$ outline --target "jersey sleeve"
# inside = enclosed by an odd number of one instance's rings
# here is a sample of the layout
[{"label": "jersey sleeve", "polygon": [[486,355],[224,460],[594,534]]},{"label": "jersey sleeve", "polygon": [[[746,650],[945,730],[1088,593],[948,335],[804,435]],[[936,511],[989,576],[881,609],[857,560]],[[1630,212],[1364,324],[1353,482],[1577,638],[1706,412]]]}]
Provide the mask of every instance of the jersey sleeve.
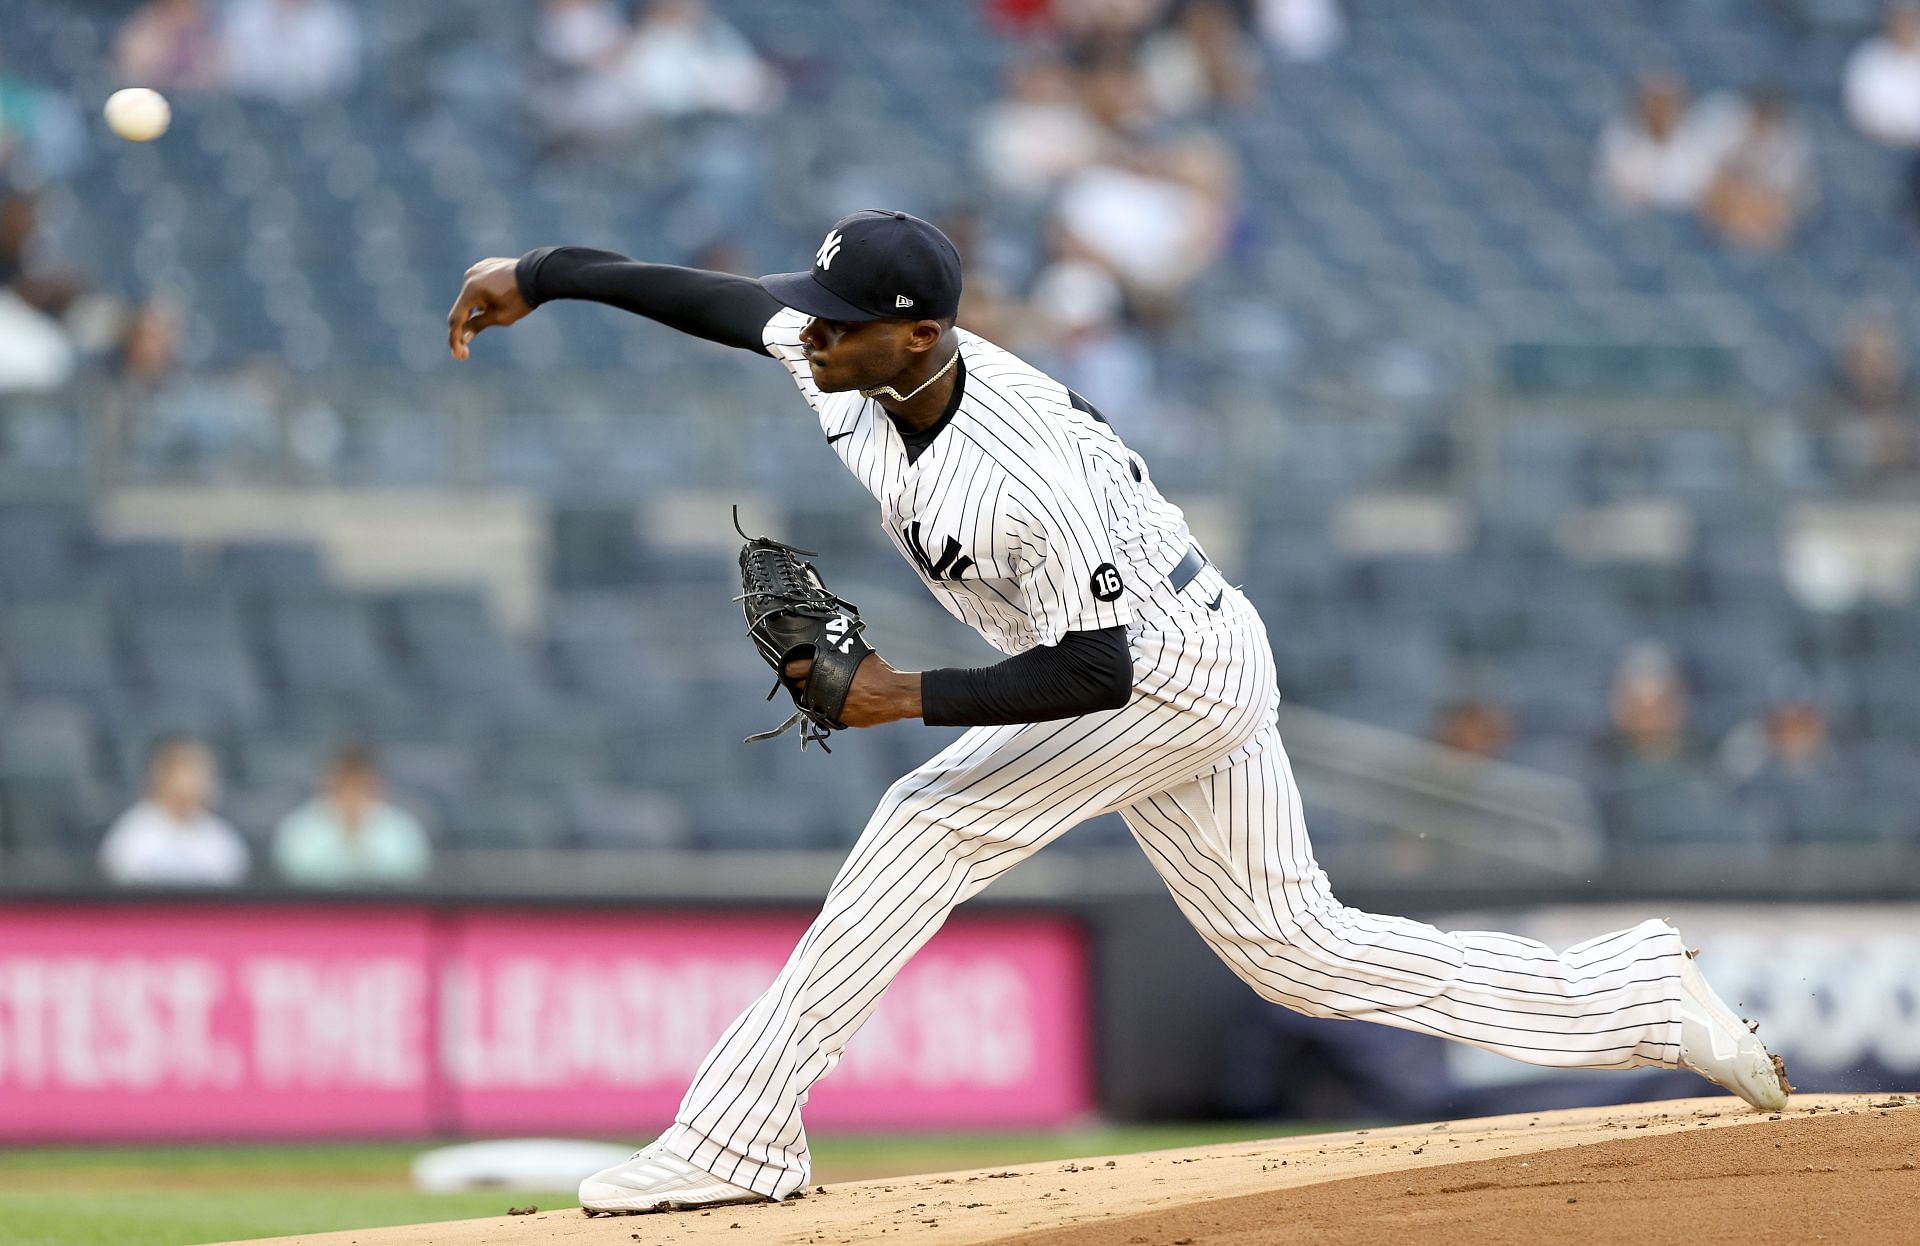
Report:
[{"label": "jersey sleeve", "polygon": [[1081,464],[1062,463],[1039,478],[1046,488],[1028,487],[1010,511],[1010,542],[1015,552],[1021,601],[1038,645],[1056,645],[1068,632],[1093,631],[1130,624],[1134,618],[1129,596],[1134,586],[1127,583],[1114,555],[1109,523]]}]

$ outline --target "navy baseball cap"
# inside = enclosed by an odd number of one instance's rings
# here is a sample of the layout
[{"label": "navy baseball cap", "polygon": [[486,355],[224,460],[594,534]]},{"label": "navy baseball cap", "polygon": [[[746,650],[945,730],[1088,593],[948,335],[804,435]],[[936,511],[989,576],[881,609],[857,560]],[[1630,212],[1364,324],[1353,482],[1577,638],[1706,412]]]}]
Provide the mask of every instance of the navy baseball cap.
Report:
[{"label": "navy baseball cap", "polygon": [[823,319],[851,321],[941,319],[956,314],[961,292],[961,266],[957,249],[940,228],[902,211],[866,210],[841,218],[827,234],[809,271],[761,276],[760,285],[786,306]]}]

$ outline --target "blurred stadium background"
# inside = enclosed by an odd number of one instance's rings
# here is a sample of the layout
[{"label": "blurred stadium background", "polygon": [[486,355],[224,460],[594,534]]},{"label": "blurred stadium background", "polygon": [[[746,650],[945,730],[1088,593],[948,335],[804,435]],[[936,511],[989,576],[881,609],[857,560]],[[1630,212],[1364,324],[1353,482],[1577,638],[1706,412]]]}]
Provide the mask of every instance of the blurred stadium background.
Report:
[{"label": "blurred stadium background", "polygon": [[[980,662],[984,650],[921,595],[774,368],[602,308],[553,305],[451,365],[440,326],[467,264],[559,241],[756,274],[795,267],[839,213],[884,203],[942,222],[969,262],[964,323],[1045,365],[1101,405],[1266,616],[1280,663],[1286,734],[1323,861],[1348,902],[1569,941],[1630,913],[1675,916],[1812,1090],[1908,1085],[1920,1071],[1920,393],[1909,361],[1920,338],[1920,17],[1863,0],[1427,0],[966,0],[910,7],[871,0],[0,2],[0,1141],[651,1133],[720,1024],[770,974],[884,785],[948,737],[904,725],[852,736],[829,757],[740,740],[778,719],[738,625],[730,507],[822,555],[891,658],[915,666]],[[1692,1092],[1686,1075],[1551,1076],[1380,1029],[1300,1019],[1260,1003],[1205,956],[1115,821],[1081,827],[957,919],[818,1098],[822,1127],[938,1130],[1119,1120],[1403,1117]],[[174,127],[150,145],[112,138],[97,109],[122,84],[166,91]]]}]

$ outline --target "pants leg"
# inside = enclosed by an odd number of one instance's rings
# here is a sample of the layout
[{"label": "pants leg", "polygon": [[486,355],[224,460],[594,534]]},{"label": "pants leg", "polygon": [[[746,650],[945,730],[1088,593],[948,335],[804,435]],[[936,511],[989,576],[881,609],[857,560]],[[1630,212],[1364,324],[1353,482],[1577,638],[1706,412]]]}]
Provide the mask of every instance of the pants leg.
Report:
[{"label": "pants leg", "polygon": [[1314,859],[1288,761],[1276,733],[1261,750],[1233,767],[1143,798],[1122,810],[1126,820],[1182,910],[1220,957],[1264,998],[1308,1015],[1367,1020],[1457,1040],[1530,1063],[1559,1067],[1673,1066],[1679,1060],[1681,941],[1673,927],[1655,920],[1584,941],[1559,953],[1536,941],[1496,932],[1446,932],[1410,919],[1363,913],[1337,902]]},{"label": "pants leg", "polygon": [[1234,732],[1253,735],[1262,706],[1250,704],[1241,720],[1214,714],[1212,702],[1172,707],[1150,686],[1121,710],[1046,723],[976,729],[889,788],[831,886],[820,912],[771,987],[732,1024],[703,1064],[663,1140],[669,1151],[723,1178],[778,1199],[805,1184],[811,1166],[800,1114],[811,1086],[834,1069],[848,1040],[871,1013],[897,971],[940,927],[951,910],[1070,827],[1203,770]]}]

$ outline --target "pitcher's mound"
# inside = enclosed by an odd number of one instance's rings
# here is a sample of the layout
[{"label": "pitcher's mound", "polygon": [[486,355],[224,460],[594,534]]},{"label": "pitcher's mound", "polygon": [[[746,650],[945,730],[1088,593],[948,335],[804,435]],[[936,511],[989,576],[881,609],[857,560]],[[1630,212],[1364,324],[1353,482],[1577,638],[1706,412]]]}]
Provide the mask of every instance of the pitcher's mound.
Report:
[{"label": "pitcher's mound", "polygon": [[1920,1203],[1920,1096],[1801,1096],[1781,1115],[1754,1113],[1729,1097],[1480,1119],[837,1186],[784,1204],[729,1207],[702,1213],[587,1218],[577,1210],[286,1239],[337,1246],[497,1246],[508,1243],[817,1244],[1018,1242],[1035,1246],[1250,1246],[1269,1243],[1441,1242],[1453,1246],[1568,1240],[1585,1243],[1907,1241]]}]

